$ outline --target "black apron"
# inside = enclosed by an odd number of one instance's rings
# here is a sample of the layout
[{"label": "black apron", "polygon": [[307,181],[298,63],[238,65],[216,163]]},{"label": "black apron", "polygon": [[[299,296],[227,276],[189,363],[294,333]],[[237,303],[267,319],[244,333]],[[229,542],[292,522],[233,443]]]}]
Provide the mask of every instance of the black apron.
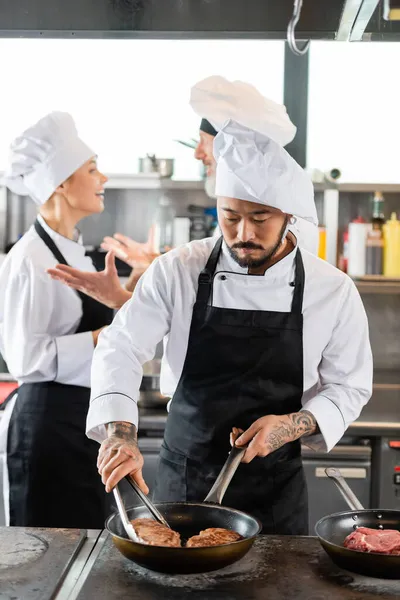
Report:
[{"label": "black apron", "polygon": [[[106,493],[96,467],[99,445],[85,436],[85,428],[90,396],[90,388],[47,381],[20,385],[9,425],[7,445],[7,458],[10,492],[10,525],[67,528],[103,528],[105,519],[110,511],[110,497]],[[78,291],[82,304],[83,315],[76,333],[92,331],[111,323],[113,315],[112,310]],[[37,220],[34,225],[37,233],[60,264],[68,264],[54,242]]]},{"label": "black apron", "polygon": [[[295,260],[296,272],[291,312],[280,312],[218,308],[212,306],[213,277],[218,277],[223,281],[229,276],[229,272],[215,274],[223,238],[217,241],[205,268],[199,276],[196,302],[194,306],[186,357],[181,377],[171,403],[159,464],[154,497],[158,501],[203,501],[211,487],[230,449],[229,434],[234,426],[245,430],[258,418],[268,415],[281,415],[300,411],[303,391],[303,322],[302,309],[304,285],[304,270],[301,252],[297,248]],[[262,521],[264,533],[303,535],[308,533],[307,489],[301,457],[300,440],[285,445],[265,458],[257,457],[250,463],[240,465],[225,495],[224,504],[253,514]]]}]

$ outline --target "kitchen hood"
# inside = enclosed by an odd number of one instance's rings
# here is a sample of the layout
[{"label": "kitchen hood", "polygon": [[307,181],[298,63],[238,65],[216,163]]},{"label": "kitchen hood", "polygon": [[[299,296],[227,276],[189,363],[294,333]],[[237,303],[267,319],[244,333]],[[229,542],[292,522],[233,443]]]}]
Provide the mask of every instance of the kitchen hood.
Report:
[{"label": "kitchen hood", "polygon": [[[121,38],[152,39],[219,39],[236,38],[259,39],[286,39],[288,26],[296,3],[302,3],[296,0],[108,0],[0,0],[0,37]],[[400,21],[386,20],[383,16],[395,15],[399,3],[394,0],[303,0],[300,17],[296,26],[296,40],[400,41]]]}]

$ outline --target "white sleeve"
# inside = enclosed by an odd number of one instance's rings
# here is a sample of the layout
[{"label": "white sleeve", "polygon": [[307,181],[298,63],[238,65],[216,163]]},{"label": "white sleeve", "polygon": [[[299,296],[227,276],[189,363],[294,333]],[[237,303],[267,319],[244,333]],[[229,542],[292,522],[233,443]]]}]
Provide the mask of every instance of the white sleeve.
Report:
[{"label": "white sleeve", "polygon": [[33,270],[33,274],[21,273],[8,282],[5,296],[3,329],[2,334],[6,361],[10,371],[16,379],[23,382],[52,381],[90,387],[90,368],[94,347],[92,333],[88,332],[57,337],[51,336],[50,322],[58,308],[55,303],[51,288],[52,283],[45,273],[41,275]]},{"label": "white sleeve", "polygon": [[131,298],[117,314],[112,324],[100,334],[97,346],[94,353],[92,368],[92,386],[91,399],[87,421],[87,436],[100,442],[106,437],[105,424],[117,421],[125,421],[138,425],[137,401],[143,372],[142,365],[153,358],[157,345],[170,329],[173,302],[171,296],[170,285],[173,277],[166,272],[167,262],[157,259],[140,279]]},{"label": "white sleeve", "polygon": [[337,321],[332,336],[323,353],[319,369],[320,385],[317,395],[303,404],[303,410],[307,410],[313,414],[317,421],[321,433],[302,439],[303,443],[315,450],[323,450],[329,452],[342,437],[348,426],[359,417],[362,409],[371,397],[372,391],[373,366],[369,335],[367,316],[359,294],[353,282],[347,279],[339,306]]}]

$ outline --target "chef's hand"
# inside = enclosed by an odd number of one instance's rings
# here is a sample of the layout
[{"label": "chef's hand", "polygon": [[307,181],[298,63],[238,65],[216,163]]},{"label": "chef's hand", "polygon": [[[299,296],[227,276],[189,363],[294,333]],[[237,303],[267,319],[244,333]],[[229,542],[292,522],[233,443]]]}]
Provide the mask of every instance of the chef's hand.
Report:
[{"label": "chef's hand", "polygon": [[97,467],[107,492],[110,492],[121,479],[130,474],[145,494],[149,494],[149,490],[143,478],[142,471],[144,461],[137,444],[137,432],[136,428],[133,424],[126,422],[116,422],[107,424],[108,438],[102,442],[98,456]]},{"label": "chef's hand", "polygon": [[152,226],[149,231],[148,238],[145,243],[139,243],[132,239],[119,233],[115,233],[113,237],[105,237],[101,246],[104,250],[111,251],[120,259],[125,262],[133,268],[137,276],[143,274],[153,261],[156,258],[160,255],[156,247],[155,238],[155,226]]},{"label": "chef's hand", "polygon": [[303,411],[280,416],[272,415],[263,417],[254,422],[246,431],[238,435],[241,430],[234,428],[231,434],[231,443],[234,442],[237,447],[244,445],[249,444],[241,462],[247,463],[251,462],[256,456],[260,457],[264,457],[288,443],[296,440],[301,437],[311,435],[317,431],[318,427],[314,416],[309,411]]},{"label": "chef's hand", "polygon": [[118,309],[131,297],[131,293],[121,286],[115,264],[115,257],[111,251],[106,255],[105,262],[105,269],[100,272],[84,272],[66,265],[59,264],[54,268],[47,270],[48,274],[55,280],[60,281],[72,288],[80,291],[111,308]]}]

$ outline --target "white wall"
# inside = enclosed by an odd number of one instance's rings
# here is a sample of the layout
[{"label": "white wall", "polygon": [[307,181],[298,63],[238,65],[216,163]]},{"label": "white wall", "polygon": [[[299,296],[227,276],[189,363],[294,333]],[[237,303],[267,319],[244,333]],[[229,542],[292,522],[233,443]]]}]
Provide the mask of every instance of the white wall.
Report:
[{"label": "white wall", "polygon": [[400,43],[358,43],[312,42],[310,52],[310,81],[309,96],[307,166],[325,171],[335,168],[342,170],[342,182],[400,183],[400,80],[399,75]]},{"label": "white wall", "polygon": [[137,158],[147,152],[178,157],[176,177],[195,178],[199,175],[199,163],[192,158],[192,151],[172,141],[177,138],[187,139],[198,135],[199,120],[188,105],[190,87],[200,79],[215,74],[252,83],[268,96],[281,103],[283,96],[284,43],[279,41],[166,41],[144,40],[60,40],[0,39],[1,86],[0,99],[0,172],[5,168],[8,143],[22,130],[51,110],[66,110],[75,117],[81,135],[98,153],[101,167],[107,172],[137,172]]}]

